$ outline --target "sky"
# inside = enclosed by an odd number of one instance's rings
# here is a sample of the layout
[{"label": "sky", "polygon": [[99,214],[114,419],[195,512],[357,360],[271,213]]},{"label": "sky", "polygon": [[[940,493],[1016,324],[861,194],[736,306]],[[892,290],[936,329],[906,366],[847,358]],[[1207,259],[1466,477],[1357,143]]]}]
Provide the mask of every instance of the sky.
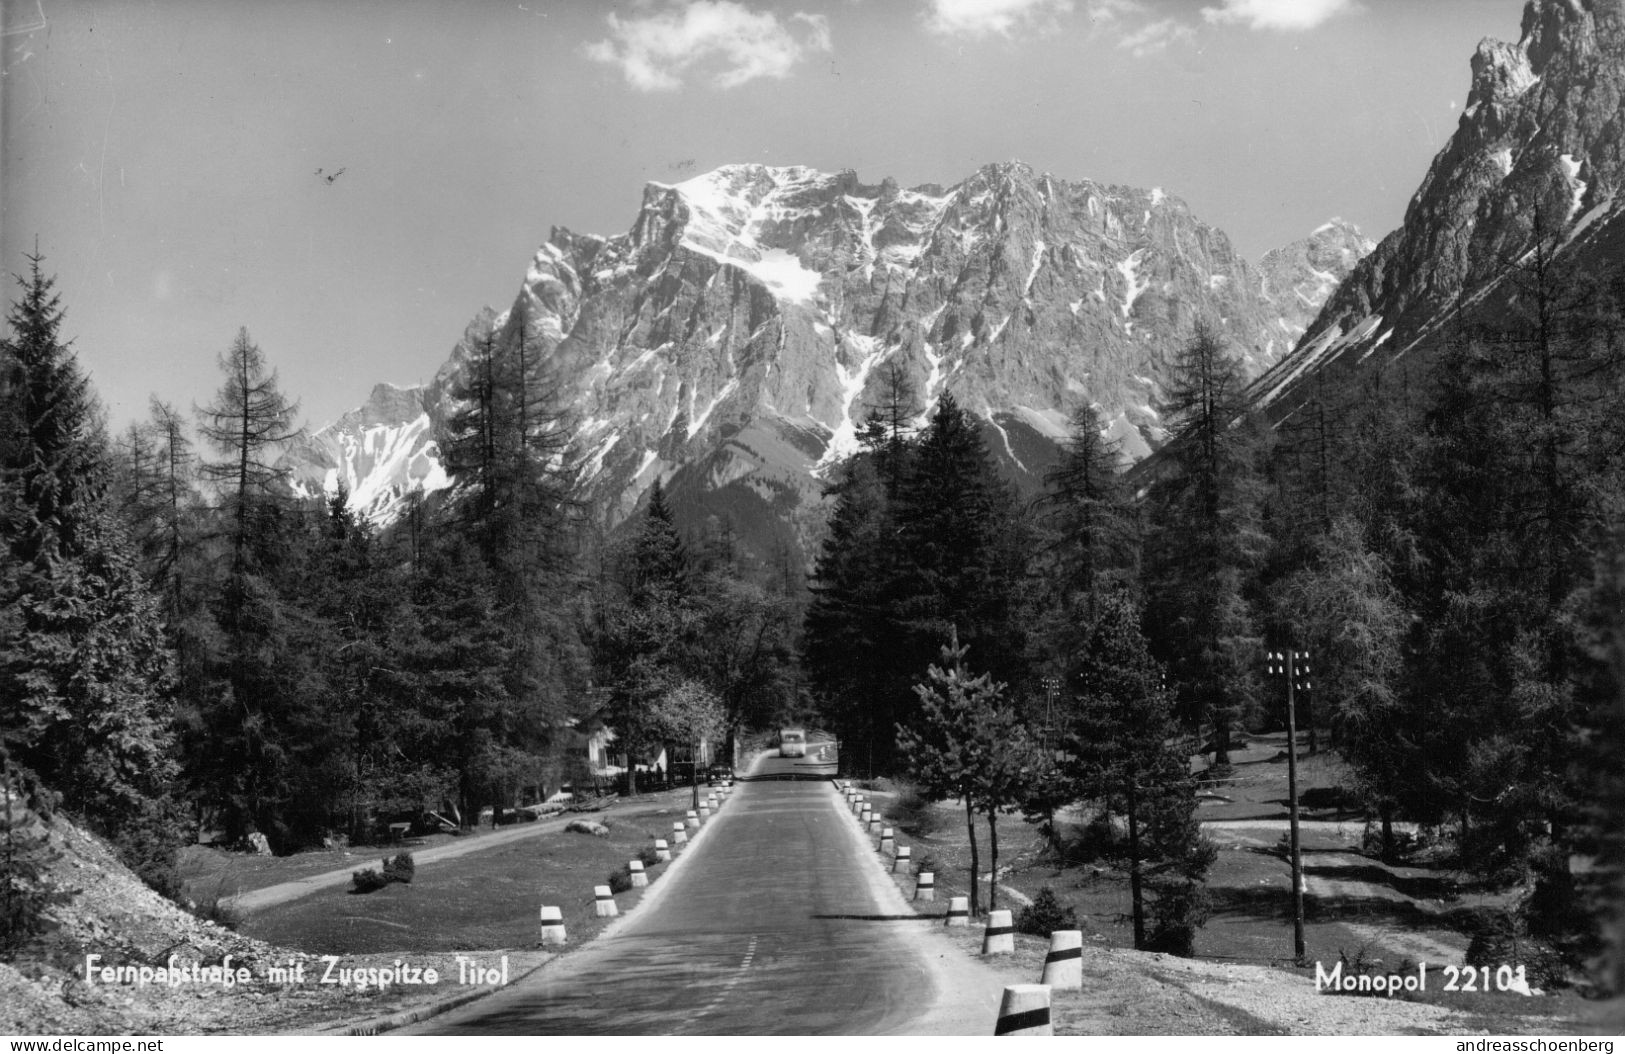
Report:
[{"label": "sky", "polygon": [[218,359],[245,326],[313,429],[363,401],[374,384],[429,381],[481,306],[507,307],[553,225],[612,236],[630,228],[647,181],[676,183],[729,162],[854,169],[865,182],[954,185],[986,163],[1018,159],[1059,178],[1165,188],[1254,259],[1340,215],[1377,240],[1401,222],[1406,204],[1460,118],[1478,41],[1519,37],[1520,0],[386,0],[0,0],[0,271],[22,273],[36,242],[67,310],[64,329],[117,428],[145,417],[150,394],[186,410],[209,403],[220,383]]}]

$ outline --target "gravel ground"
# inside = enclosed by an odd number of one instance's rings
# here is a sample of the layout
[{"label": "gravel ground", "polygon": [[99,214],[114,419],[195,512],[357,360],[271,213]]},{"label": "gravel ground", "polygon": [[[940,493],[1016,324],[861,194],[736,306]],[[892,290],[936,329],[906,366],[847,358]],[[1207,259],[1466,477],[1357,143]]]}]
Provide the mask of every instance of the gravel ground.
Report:
[{"label": "gravel ground", "polygon": [[[1098,1035],[1208,1034],[1217,1035],[1415,1035],[1460,1034],[1470,1026],[1468,1017],[1439,1006],[1395,1000],[1317,994],[1310,979],[1261,966],[1218,963],[1107,947],[1086,933],[1083,991],[1055,993],[1051,1011],[1057,1034]],[[999,972],[1009,984],[1038,982],[1048,947],[1047,939],[1017,934],[1017,951],[1010,956],[980,957],[982,925],[974,924],[966,929],[936,929],[937,937]],[[893,875],[903,897],[913,897],[913,877]],[[1550,1032],[1571,1033],[1574,1023],[1553,1019]],[[942,901],[916,907],[923,913],[940,914],[947,905]]]},{"label": "gravel ground", "polygon": [[[151,891],[115,860],[104,844],[60,819],[47,829],[61,856],[49,866],[49,878],[71,896],[51,911],[54,928],[10,964],[0,964],[0,1033],[15,1035],[84,1034],[124,1035],[307,1032],[434,1002],[461,990],[456,984],[359,988],[315,983],[328,965],[317,956],[295,953],[243,936],[193,916]],[[216,967],[229,955],[232,967],[248,968],[252,980],[231,988],[215,983],[189,983],[176,986],[87,983],[84,957],[99,954],[98,966],[162,966],[170,960]],[[412,965],[439,970],[449,980],[458,975],[454,954],[413,955]],[[515,977],[548,957],[527,948],[509,951],[509,977]],[[303,963],[305,983],[276,983],[267,979],[268,968]],[[390,968],[396,956],[344,956],[345,968]],[[481,953],[482,958],[496,959],[502,951]]]}]

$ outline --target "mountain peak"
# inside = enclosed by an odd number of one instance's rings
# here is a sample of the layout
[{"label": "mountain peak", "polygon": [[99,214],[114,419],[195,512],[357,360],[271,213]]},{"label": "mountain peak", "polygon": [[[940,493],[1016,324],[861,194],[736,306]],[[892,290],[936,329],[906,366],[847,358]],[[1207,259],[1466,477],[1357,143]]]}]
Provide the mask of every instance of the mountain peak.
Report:
[{"label": "mountain peak", "polygon": [[[632,229],[607,239],[554,227],[531,260],[513,309],[478,318],[422,400],[427,416],[406,405],[395,432],[369,427],[365,413],[350,422],[349,440],[307,450],[302,471],[308,492],[344,483],[381,517],[396,509],[403,487],[445,481],[418,459],[449,417],[451,384],[475,346],[495,337],[497,355],[512,353],[521,311],[571,410],[572,449],[596,516],[611,527],[629,513],[655,477],[670,479],[672,493],[734,523],[765,553],[782,543],[808,553],[827,515],[822,476],[856,449],[864,420],[899,376],[913,392],[909,416],[919,423],[946,392],[983,422],[990,445],[1017,481],[1036,488],[1078,406],[1093,405],[1129,457],[1144,456],[1163,436],[1158,404],[1171,357],[1199,318],[1212,319],[1252,371],[1289,349],[1323,286],[1337,282],[1355,258],[1341,227],[1276,260],[1267,283],[1226,237],[1166,192],[1059,179],[1016,160],[986,165],[951,187],[864,184],[852,170],[829,173],[805,166],[727,165],[676,184],[649,183]],[[410,452],[398,441],[410,435],[421,447]]]},{"label": "mountain peak", "polygon": [[1444,331],[1458,311],[1468,310],[1490,293],[1539,238],[1560,252],[1588,252],[1587,245],[1604,243],[1623,217],[1614,196],[1625,181],[1625,147],[1618,134],[1620,99],[1625,96],[1625,0],[1532,0],[1525,6],[1519,43],[1484,40],[1471,59],[1472,81],[1458,127],[1436,157],[1407,208],[1404,223],[1364,259],[1330,299],[1295,350],[1258,383],[1257,394],[1267,403],[1289,395],[1279,413],[1289,413],[1298,381],[1323,367],[1375,369]]}]

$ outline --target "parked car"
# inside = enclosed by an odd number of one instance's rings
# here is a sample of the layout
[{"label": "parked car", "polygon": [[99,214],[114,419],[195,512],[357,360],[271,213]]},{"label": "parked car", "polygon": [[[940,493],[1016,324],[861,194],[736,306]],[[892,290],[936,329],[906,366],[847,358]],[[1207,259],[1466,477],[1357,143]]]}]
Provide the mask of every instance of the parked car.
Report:
[{"label": "parked car", "polygon": [[734,779],[734,772],[731,764],[721,763],[711,765],[707,772],[708,782],[713,785]]}]

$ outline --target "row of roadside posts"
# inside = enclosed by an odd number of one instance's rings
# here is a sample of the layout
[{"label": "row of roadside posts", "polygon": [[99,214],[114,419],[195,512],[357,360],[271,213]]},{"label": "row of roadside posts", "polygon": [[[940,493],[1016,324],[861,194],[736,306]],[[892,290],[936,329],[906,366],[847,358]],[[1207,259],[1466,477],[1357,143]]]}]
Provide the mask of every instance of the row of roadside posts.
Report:
[{"label": "row of roadside posts", "polygon": [[[668,863],[680,854],[689,841],[691,832],[696,832],[731,797],[732,783],[731,779],[710,792],[697,809],[687,811],[684,821],[674,821],[671,837],[654,839],[654,852],[657,863]],[[543,904],[540,909],[540,943],[544,946],[561,946],[567,944],[567,936],[560,906]],[[607,885],[594,886],[595,913],[597,917],[615,917],[619,914],[612,889]],[[631,887],[635,889],[648,887],[649,877],[641,858],[628,861]]]},{"label": "row of roadside posts", "polygon": [[[1082,930],[1054,931],[1038,984],[1007,985],[1004,989],[994,1035],[1054,1035],[1050,1015],[1051,991],[1082,989]],[[912,874],[911,848],[897,845],[893,828],[885,826],[877,807],[848,780],[839,785],[845,800],[864,833],[878,836],[877,851],[883,859],[890,858],[889,871],[894,874]],[[983,957],[1014,953],[1014,929],[1011,911],[995,910],[989,913],[981,949]],[[951,897],[943,920],[946,927],[969,927],[968,897]],[[917,903],[935,901],[935,873],[927,871],[916,874],[913,900]]]}]

